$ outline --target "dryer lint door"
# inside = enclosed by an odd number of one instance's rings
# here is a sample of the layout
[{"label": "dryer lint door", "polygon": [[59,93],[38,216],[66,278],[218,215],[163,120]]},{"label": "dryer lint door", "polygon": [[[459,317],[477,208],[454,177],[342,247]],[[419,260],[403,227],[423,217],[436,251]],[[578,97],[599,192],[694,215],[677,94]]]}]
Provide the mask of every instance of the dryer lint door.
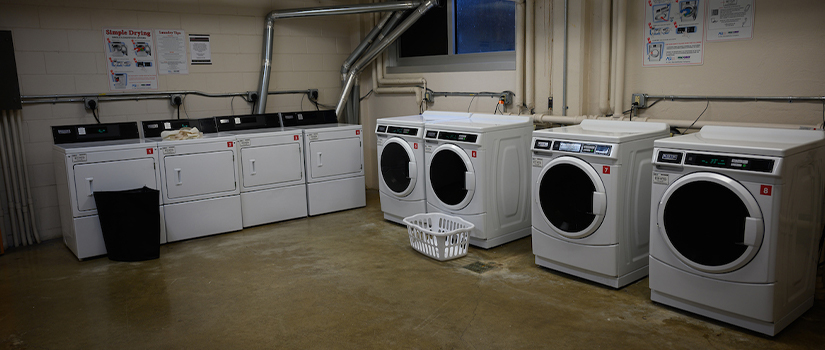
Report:
[{"label": "dryer lint door", "polygon": [[202,153],[167,156],[163,158],[165,167],[166,193],[167,198],[174,199],[225,192],[234,191],[236,187],[234,155],[232,151],[219,151]]},{"label": "dryer lint door", "polygon": [[75,187],[78,211],[88,211],[96,209],[93,195],[94,191],[116,191],[140,188],[144,186],[157,190],[157,183],[154,159],[149,158],[81,164],[74,165]]},{"label": "dryer lint door", "polygon": [[458,210],[462,209],[468,205],[472,199],[475,191],[476,183],[475,170],[470,159],[464,150],[457,146],[450,144],[445,144],[436,148],[432,153],[429,170],[429,183],[439,202],[445,207],[452,210]]},{"label": "dryer lint door", "polygon": [[574,157],[562,156],[551,161],[543,168],[534,187],[534,197],[541,209],[544,221],[559,234],[567,238],[576,239],[587,237],[595,232],[599,228],[605,217],[607,200],[604,185],[600,177],[590,164],[580,159]]},{"label": "dryer lint door", "polygon": [[240,150],[240,157],[242,162],[243,182],[244,188],[253,188],[257,186],[285,183],[302,180],[303,176],[303,164],[300,144],[296,143],[263,146],[257,147],[247,147]]},{"label": "dryer lint door", "polygon": [[329,140],[313,141],[309,142],[308,151],[309,160],[307,160],[309,167],[307,171],[311,179],[320,180],[337,176],[358,175],[363,171],[362,162],[362,148],[360,138],[356,137]]},{"label": "dryer lint door", "polygon": [[407,142],[399,138],[391,138],[384,143],[380,157],[379,162],[381,173],[381,179],[385,184],[389,190],[393,192],[396,196],[403,197],[407,196],[415,187],[417,181],[416,177],[419,165],[416,161],[411,148]]},{"label": "dryer lint door", "polygon": [[711,273],[723,273],[735,270],[747,264],[756,255],[762,243],[764,232],[764,223],[761,211],[753,195],[738,182],[724,175],[706,172],[700,172],[684,176],[673,182],[664,193],[658,205],[658,223],[659,231],[672,252],[685,264],[700,271]]}]

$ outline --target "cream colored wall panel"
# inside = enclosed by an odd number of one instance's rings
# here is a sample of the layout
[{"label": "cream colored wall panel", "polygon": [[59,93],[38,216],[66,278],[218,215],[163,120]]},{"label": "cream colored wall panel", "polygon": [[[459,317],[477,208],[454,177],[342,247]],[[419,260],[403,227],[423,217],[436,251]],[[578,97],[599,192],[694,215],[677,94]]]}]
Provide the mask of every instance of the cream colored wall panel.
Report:
[{"label": "cream colored wall panel", "polygon": [[235,54],[230,56],[225,71],[230,72],[259,72],[260,70],[261,56],[258,54]]},{"label": "cream colored wall panel", "polygon": [[336,41],[336,49],[337,53],[348,54],[353,51],[353,46],[350,39],[348,38],[337,38]]},{"label": "cream colored wall panel", "polygon": [[27,136],[26,142],[31,143],[48,142],[53,141],[53,139],[50,126],[55,125],[55,120],[32,120],[24,122],[26,125]]},{"label": "cream colored wall panel", "polygon": [[145,1],[123,0],[109,0],[107,5],[103,6],[109,6],[114,9],[128,10],[151,11],[157,11],[169,5],[167,2],[163,2],[163,4],[159,4],[159,2],[153,1]]},{"label": "cream colored wall panel", "polygon": [[211,51],[214,53],[239,53],[239,35],[218,34],[214,34],[210,36]]},{"label": "cream colored wall panel", "polygon": [[51,140],[47,142],[26,143],[26,163],[30,165],[39,164],[52,163],[52,153],[53,141]]},{"label": "cream colored wall panel", "polygon": [[308,54],[299,54],[297,55],[293,55],[294,63],[294,70],[299,71],[318,71],[322,69],[323,61],[323,57],[318,55]]},{"label": "cream colored wall panel", "polygon": [[307,53],[307,37],[295,37],[275,36],[273,39],[274,46],[273,44],[274,51],[280,54],[301,53]]},{"label": "cream colored wall panel", "polygon": [[[273,54],[272,61],[271,60],[272,67],[272,71],[293,71],[293,60],[294,54]],[[260,54],[258,54],[259,60],[257,70],[260,71]]]},{"label": "cream colored wall panel", "polygon": [[202,74],[193,74],[190,69],[190,74],[186,75],[176,75],[167,77],[167,88],[175,91],[192,89],[196,90],[201,87],[206,86],[206,76]]},{"label": "cream colored wall panel", "polygon": [[[322,64],[319,70],[326,71],[333,71],[340,72],[340,69],[344,61],[349,57],[349,53],[344,54],[336,54],[322,55]],[[361,75],[363,80],[369,72],[365,71],[365,75]],[[371,67],[368,67],[367,71],[371,71]]]},{"label": "cream colored wall panel", "polygon": [[[22,111],[24,120],[35,120],[50,119],[54,117],[52,113],[53,109],[51,104],[28,104],[24,105]],[[58,104],[53,105],[57,107]]]},{"label": "cream colored wall panel", "polygon": [[144,114],[148,111],[147,110],[146,104],[141,101],[124,100],[122,101],[108,101],[102,102],[99,106],[99,116],[109,115],[107,116],[133,115]]},{"label": "cream colored wall panel", "polygon": [[12,31],[14,41],[15,51],[19,52],[24,51],[68,51],[69,47],[66,30],[41,29],[17,28]]},{"label": "cream colored wall panel", "polygon": [[[277,20],[274,24],[274,32],[275,36],[293,36],[308,37],[313,36],[313,37],[322,35],[322,29],[320,28],[321,20],[310,18],[293,18],[291,19],[285,19]],[[261,32],[263,31],[263,18],[260,23]]]},{"label": "cream colored wall panel", "polygon": [[196,14],[189,13],[180,15],[181,23],[181,29],[185,30],[187,35],[190,34],[209,34],[218,33],[220,29],[218,24],[220,20],[221,16],[216,15]]},{"label": "cream colored wall panel", "polygon": [[270,90],[276,89],[279,90],[302,89],[306,89],[311,87],[307,80],[307,73],[303,72],[274,72],[270,81]]},{"label": "cream colored wall panel", "polygon": [[45,186],[35,187],[31,189],[32,197],[33,202],[36,209],[40,209],[48,207],[53,207],[55,202],[57,204],[57,193],[56,186],[53,185],[49,186]]},{"label": "cream colored wall panel", "polygon": [[239,47],[239,52],[254,53],[260,55],[262,51],[263,43],[263,35],[238,35],[237,39]]},{"label": "cream colored wall panel", "polygon": [[219,21],[220,31],[221,33],[232,34],[244,34],[249,35],[262,33],[263,29],[263,19],[261,19],[249,16],[221,16]]},{"label": "cream colored wall panel", "polygon": [[340,17],[332,17],[331,20],[325,21],[320,21],[319,25],[321,29],[320,36],[329,37],[348,38],[352,32],[357,31],[357,23],[353,17],[353,21],[347,21],[342,18],[347,16],[342,16]]},{"label": "cream colored wall panel", "polygon": [[31,187],[47,186],[56,184],[55,183],[53,168],[53,164],[50,162],[48,163],[29,165],[29,178]]},{"label": "cream colored wall panel", "polygon": [[101,30],[105,28],[138,28],[138,23],[137,12],[132,11],[105,9],[89,9],[87,10],[90,14],[91,28],[93,30]]},{"label": "cream colored wall panel", "polygon": [[221,92],[235,92],[244,90],[242,76],[234,73],[222,73],[218,74],[212,74],[207,77],[207,87],[208,91]]},{"label": "cream colored wall panel", "polygon": [[3,5],[3,9],[0,13],[0,27],[9,28],[38,28],[40,25],[40,19],[38,9],[36,6],[21,5]]},{"label": "cream colored wall panel", "polygon": [[307,79],[309,86],[313,87],[322,88],[329,88],[338,86],[342,85],[339,76],[330,74],[326,72],[307,72]]},{"label": "cream colored wall panel", "polygon": [[307,53],[338,53],[337,49],[336,38],[322,37],[306,37]]},{"label": "cream colored wall panel", "polygon": [[98,30],[67,30],[67,36],[69,44],[69,50],[73,52],[92,52],[97,53],[104,52],[104,48],[102,31]]},{"label": "cream colored wall panel", "polygon": [[138,19],[138,28],[143,29],[181,29],[181,15],[177,13],[155,12],[146,12],[142,11],[137,13]]},{"label": "cream colored wall panel", "polygon": [[58,53],[48,52],[44,54],[45,58],[46,68],[48,74],[93,74],[97,72],[95,56],[93,53],[84,53],[62,52]]},{"label": "cream colored wall panel", "polygon": [[74,76],[70,75],[19,75],[20,85],[22,95],[60,94],[75,93],[75,87]]},{"label": "cream colored wall panel", "polygon": [[66,7],[52,7],[42,6],[39,7],[40,27],[46,29],[92,29],[90,15],[89,11],[85,9]]},{"label": "cream colored wall panel", "polygon": [[22,52],[18,51],[15,56],[15,60],[18,74],[46,74],[46,69],[44,53],[40,52]]}]

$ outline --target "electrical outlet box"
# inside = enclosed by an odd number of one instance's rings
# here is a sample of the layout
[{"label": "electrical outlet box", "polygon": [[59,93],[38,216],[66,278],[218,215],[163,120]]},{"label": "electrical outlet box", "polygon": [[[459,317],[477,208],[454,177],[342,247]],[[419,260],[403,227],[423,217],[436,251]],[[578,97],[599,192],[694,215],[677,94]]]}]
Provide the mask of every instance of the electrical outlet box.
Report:
[{"label": "electrical outlet box", "polygon": [[432,92],[430,91],[425,91],[424,96],[424,101],[428,103],[434,103],[434,96]]},{"label": "electrical outlet box", "polygon": [[309,96],[312,100],[316,100],[317,102],[319,95],[319,93],[317,89],[309,89]]},{"label": "electrical outlet box", "polygon": [[637,106],[637,108],[647,108],[647,99],[645,94],[633,94],[632,97],[633,98],[632,103],[633,104],[635,103]]},{"label": "electrical outlet box", "polygon": [[94,110],[98,109],[99,103],[99,99],[95,97],[90,97],[92,98],[84,98],[84,107],[88,110]]},{"label": "electrical outlet box", "polygon": [[257,91],[247,91],[246,95],[247,99],[247,101],[252,102],[254,102],[258,100],[258,95]]},{"label": "electrical outlet box", "polygon": [[175,107],[177,107],[181,105],[183,100],[182,99],[183,97],[179,94],[175,94],[170,97],[170,104]]},{"label": "electrical outlet box", "polygon": [[514,93],[509,91],[504,91],[500,96],[500,100],[504,102],[505,105],[509,105],[513,103],[514,95]]}]

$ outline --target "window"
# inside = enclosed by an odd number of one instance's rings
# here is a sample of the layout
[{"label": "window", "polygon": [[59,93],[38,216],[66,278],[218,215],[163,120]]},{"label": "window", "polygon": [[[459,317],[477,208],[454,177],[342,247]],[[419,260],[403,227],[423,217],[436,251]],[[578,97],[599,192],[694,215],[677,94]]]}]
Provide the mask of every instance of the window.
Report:
[{"label": "window", "polygon": [[440,7],[433,8],[401,36],[390,50],[388,69],[389,73],[437,72],[500,70],[515,70],[515,2],[511,0],[450,0]]}]

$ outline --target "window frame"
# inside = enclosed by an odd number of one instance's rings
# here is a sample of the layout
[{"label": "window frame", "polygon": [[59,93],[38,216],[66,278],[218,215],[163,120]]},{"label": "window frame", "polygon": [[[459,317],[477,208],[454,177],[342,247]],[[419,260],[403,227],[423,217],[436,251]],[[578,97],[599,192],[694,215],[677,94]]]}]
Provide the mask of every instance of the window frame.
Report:
[{"label": "window frame", "polygon": [[387,51],[387,73],[392,74],[415,73],[445,72],[489,71],[516,70],[516,55],[515,50],[480,53],[456,54],[455,49],[456,41],[455,34],[455,0],[448,0],[447,7],[448,51],[446,55],[442,55],[411,57],[400,57],[398,43],[393,43]]}]

